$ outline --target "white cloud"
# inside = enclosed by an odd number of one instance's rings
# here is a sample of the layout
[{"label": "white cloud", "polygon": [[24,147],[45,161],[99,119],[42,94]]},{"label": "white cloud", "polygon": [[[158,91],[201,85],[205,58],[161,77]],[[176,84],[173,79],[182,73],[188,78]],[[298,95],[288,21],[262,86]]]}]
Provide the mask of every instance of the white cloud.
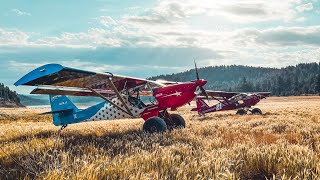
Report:
[{"label": "white cloud", "polygon": [[22,75],[28,72],[29,72],[34,69],[43,65],[43,64],[47,64],[47,62],[41,63],[37,63],[23,62],[19,62],[15,60],[10,60],[12,61],[9,61],[8,65],[8,69],[14,72],[17,72],[17,75]]},{"label": "white cloud", "polygon": [[312,3],[310,2],[308,3],[302,4],[296,7],[296,8],[298,11],[298,12],[302,13],[303,12],[310,11],[314,8]]},{"label": "white cloud", "polygon": [[[128,11],[140,9],[144,11],[139,15],[125,15],[121,18],[115,19],[109,16],[99,16],[100,28],[92,28],[85,32],[71,33],[65,32],[58,36],[42,37],[32,41],[29,34],[15,30],[6,30],[0,29],[0,46],[58,47],[81,48],[118,47],[132,47],[139,48],[143,47],[202,48],[210,49],[221,56],[208,57],[203,63],[208,65],[221,64],[231,64],[237,62],[252,65],[271,65],[275,64],[279,65],[283,64],[280,59],[288,57],[293,58],[283,52],[286,52],[288,47],[299,47],[291,52],[303,60],[304,53],[298,56],[298,54],[320,46],[320,26],[298,27],[278,27],[263,29],[249,28],[255,26],[251,24],[248,28],[243,28],[245,23],[275,22],[284,24],[305,21],[305,17],[301,16],[298,12],[310,10],[310,3],[305,3],[305,1],[293,0],[272,0],[268,1],[260,0],[244,0],[240,1],[234,0],[223,1],[201,0],[197,1],[187,0],[160,0],[156,7],[148,9],[142,9],[138,7],[129,8]],[[200,27],[193,27],[194,22],[192,18],[199,16],[206,20],[205,24],[215,24],[219,27],[219,21],[226,21],[231,28],[227,28],[222,30],[213,30]],[[96,67],[96,65],[86,64],[80,67]],[[101,70],[108,67],[100,66]]]},{"label": "white cloud", "polygon": [[235,36],[236,41],[241,42],[245,44],[250,44],[250,43],[255,45],[260,44],[271,47],[274,46],[280,47],[289,46],[320,46],[320,26],[312,26],[308,27],[280,27],[263,30],[252,29],[245,29],[240,31]]},{"label": "white cloud", "polygon": [[21,31],[14,29],[4,29],[0,28],[0,46],[24,46],[28,45],[28,43],[29,35]]},{"label": "white cloud", "polygon": [[100,22],[102,25],[107,26],[116,25],[117,23],[116,22],[112,17],[108,16],[100,16]]},{"label": "white cloud", "polygon": [[277,20],[286,22],[293,21],[298,18],[299,18],[294,7],[300,3],[298,0],[271,0],[267,1],[263,0],[240,0],[242,1],[234,0],[221,1],[203,0],[194,1],[192,0],[160,0],[158,7],[147,9],[144,15],[125,16],[125,20],[129,23],[137,23],[147,25],[180,23],[187,18],[197,15],[220,18],[224,18],[230,22],[235,23],[249,23],[258,22],[275,21]]},{"label": "white cloud", "polygon": [[31,13],[25,12],[18,9],[12,9],[10,10],[19,16],[31,16]]},{"label": "white cloud", "polygon": [[158,6],[154,7],[155,8],[146,9],[144,13],[145,15],[124,16],[124,20],[128,23],[138,23],[147,25],[168,24],[176,23],[180,20],[188,17],[191,13],[193,6],[187,3],[182,3],[182,1],[160,1]]},{"label": "white cloud", "polygon": [[[234,23],[249,23],[258,22],[277,21],[281,21],[286,22],[295,20],[298,17],[293,7],[299,2],[295,0],[281,0],[283,1],[275,0],[271,0],[267,1],[261,0],[244,0],[240,1],[234,0],[229,0],[227,1],[219,1],[216,3],[207,3],[212,5],[208,9],[207,13],[212,16],[221,16],[226,18]],[[210,1],[206,0],[204,1]]]},{"label": "white cloud", "polygon": [[62,34],[58,37],[47,37],[40,39],[38,39],[35,43],[36,45],[40,45],[58,47],[84,48],[93,48],[106,46],[109,47],[119,47],[121,44],[121,40],[116,37],[112,36],[112,34],[108,31],[104,29],[98,28],[91,28],[86,32],[74,33],[70,33],[66,32]]},{"label": "white cloud", "polygon": [[[169,70],[174,72],[188,69],[188,67],[184,66],[164,66],[142,65],[136,64],[138,65],[116,65],[96,63],[91,61],[86,61],[75,59],[73,60],[62,60],[56,61],[53,63],[57,63],[67,67],[70,67],[85,70],[96,72],[108,72],[124,74],[125,73],[135,72],[142,69],[148,69],[148,73],[155,70],[163,70],[167,71]],[[27,62],[20,62],[13,60],[8,62],[8,69],[19,74],[16,74],[21,76],[37,68],[46,64],[52,63],[52,60],[48,61],[43,61],[35,63]]]}]

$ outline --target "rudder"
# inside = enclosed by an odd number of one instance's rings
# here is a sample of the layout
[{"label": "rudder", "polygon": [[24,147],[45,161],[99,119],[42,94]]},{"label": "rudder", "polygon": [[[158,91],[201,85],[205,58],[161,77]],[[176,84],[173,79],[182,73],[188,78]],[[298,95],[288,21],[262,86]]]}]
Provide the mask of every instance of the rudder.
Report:
[{"label": "rudder", "polygon": [[57,126],[64,125],[67,123],[64,123],[64,119],[73,118],[73,114],[79,111],[79,110],[66,96],[62,95],[50,95],[50,101],[52,112],[49,113],[52,113],[53,120],[53,124]]},{"label": "rudder", "polygon": [[204,109],[209,108],[209,105],[205,103],[203,99],[199,98],[197,98],[196,101],[197,108],[192,109],[192,111],[198,111],[199,112]]}]

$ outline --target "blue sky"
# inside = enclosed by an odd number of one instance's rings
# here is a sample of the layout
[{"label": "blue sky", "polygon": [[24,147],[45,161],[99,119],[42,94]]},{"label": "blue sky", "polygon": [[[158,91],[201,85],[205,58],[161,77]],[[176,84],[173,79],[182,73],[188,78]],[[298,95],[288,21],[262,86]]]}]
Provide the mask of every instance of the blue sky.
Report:
[{"label": "blue sky", "polygon": [[59,0],[52,1],[44,0],[11,0],[0,2],[0,81],[20,93],[28,93],[30,88],[16,88],[12,84],[23,75],[34,68],[47,63],[58,63],[68,66],[96,71],[110,71],[115,73],[145,78],[156,75],[183,71],[193,67],[193,56],[197,59],[199,66],[234,64],[270,67],[282,67],[303,62],[319,62],[320,56],[320,0],[268,0],[227,0],[223,1],[207,0],[147,0],[143,1],[121,0],[71,0],[67,1]]}]

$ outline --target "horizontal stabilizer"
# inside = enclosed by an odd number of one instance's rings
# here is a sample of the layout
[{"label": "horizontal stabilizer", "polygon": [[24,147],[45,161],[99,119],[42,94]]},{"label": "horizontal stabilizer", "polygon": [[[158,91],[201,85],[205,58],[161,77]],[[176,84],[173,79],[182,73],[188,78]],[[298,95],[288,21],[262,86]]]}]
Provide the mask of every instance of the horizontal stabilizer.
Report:
[{"label": "horizontal stabilizer", "polygon": [[55,111],[45,112],[38,115],[54,114],[59,114],[59,113],[61,114],[65,114],[71,112],[73,112],[73,109],[64,109],[66,110],[61,110]]}]

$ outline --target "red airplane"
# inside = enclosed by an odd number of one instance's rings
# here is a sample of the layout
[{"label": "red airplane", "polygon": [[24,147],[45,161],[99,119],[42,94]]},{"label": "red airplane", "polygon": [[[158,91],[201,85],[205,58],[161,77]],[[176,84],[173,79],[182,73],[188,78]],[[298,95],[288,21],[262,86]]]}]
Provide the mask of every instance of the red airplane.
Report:
[{"label": "red airplane", "polygon": [[[37,86],[30,94],[49,94],[52,112],[47,112],[53,115],[53,124],[57,126],[61,126],[61,130],[70,124],[88,121],[94,121],[142,117],[145,121],[143,129],[148,132],[160,132],[179,127],[185,127],[185,121],[179,114],[169,114],[167,109],[175,110],[193,100],[200,91],[206,95],[206,93],[203,87],[207,81],[199,78],[197,73],[197,80],[188,82],[179,83],[166,81],[162,82],[117,75],[108,72],[104,73],[99,73],[70,68],[57,64],[48,64],[31,71],[15,83],[16,86],[22,85]],[[96,96],[101,98],[105,101],[83,110],[78,109],[65,95],[78,96]],[[140,97],[148,94],[154,97],[153,101],[149,101],[147,105]]]},{"label": "red airplane", "polygon": [[209,105],[205,103],[204,99],[205,98],[200,96],[196,98],[196,100],[197,108],[193,108],[192,111],[196,111],[200,114],[198,115],[203,115],[206,113],[221,111],[238,109],[237,113],[236,114],[242,115],[247,114],[248,111],[252,113],[253,114],[262,114],[262,113],[261,109],[257,108],[252,108],[252,106],[255,106],[260,100],[265,98],[269,96],[271,92],[264,92],[248,93],[228,92],[218,91],[214,91],[206,90],[206,99],[209,95],[209,99],[213,99],[218,101],[219,103],[216,104],[210,107]]}]

